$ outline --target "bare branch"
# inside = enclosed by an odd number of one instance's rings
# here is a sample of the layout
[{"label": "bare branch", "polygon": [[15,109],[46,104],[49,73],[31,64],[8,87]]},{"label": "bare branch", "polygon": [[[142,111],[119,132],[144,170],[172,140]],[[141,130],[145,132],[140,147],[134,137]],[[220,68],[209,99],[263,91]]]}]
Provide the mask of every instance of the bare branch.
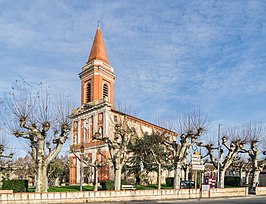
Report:
[{"label": "bare branch", "polygon": [[201,135],[202,132],[207,130],[208,124],[209,123],[207,118],[208,118],[206,113],[205,113],[200,109],[196,109],[196,110],[188,112],[183,113],[178,116],[177,125],[178,132],[190,135],[191,132],[197,136]]},{"label": "bare branch", "polygon": [[250,120],[250,122],[244,125],[244,132],[245,136],[250,142],[254,141],[259,142],[263,135],[264,137],[265,133],[265,129],[263,127],[261,122],[251,122]]},{"label": "bare branch", "polygon": [[[37,93],[31,91],[35,88],[28,89],[25,84],[17,89],[13,88],[10,97],[9,107],[15,117],[14,118],[13,125],[9,125],[12,134],[27,140],[31,148],[31,153],[32,157],[36,163],[37,181],[37,186],[36,188],[37,192],[44,192],[48,189],[45,183],[47,178],[44,176],[49,164],[54,160],[59,153],[67,139],[70,131],[70,122],[68,116],[70,112],[70,106],[65,105],[67,100],[60,98],[56,105],[56,103],[49,100],[51,99],[48,86],[44,88],[43,83],[39,83]],[[50,131],[52,125],[52,131]]]}]

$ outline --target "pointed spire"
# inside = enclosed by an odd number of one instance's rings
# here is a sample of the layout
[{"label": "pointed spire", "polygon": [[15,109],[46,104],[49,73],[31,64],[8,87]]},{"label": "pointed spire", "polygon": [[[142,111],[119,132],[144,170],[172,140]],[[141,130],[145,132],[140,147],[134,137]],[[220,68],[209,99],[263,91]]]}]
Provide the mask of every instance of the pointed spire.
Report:
[{"label": "pointed spire", "polygon": [[103,40],[102,35],[100,28],[99,23],[98,24],[97,30],[96,32],[92,47],[90,53],[87,63],[88,63],[93,60],[101,60],[106,63],[109,64],[108,57],[107,59],[106,51],[105,49]]}]

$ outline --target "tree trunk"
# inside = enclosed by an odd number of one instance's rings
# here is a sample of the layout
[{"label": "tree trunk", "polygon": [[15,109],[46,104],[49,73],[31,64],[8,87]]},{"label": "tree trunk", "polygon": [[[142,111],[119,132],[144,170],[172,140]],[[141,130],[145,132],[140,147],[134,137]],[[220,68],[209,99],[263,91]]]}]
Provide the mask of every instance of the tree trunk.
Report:
[{"label": "tree trunk", "polygon": [[249,180],[250,172],[249,170],[247,173],[246,171],[245,184],[248,185],[249,184]]},{"label": "tree trunk", "polygon": [[259,185],[259,180],[260,170],[255,170],[252,175],[251,185],[250,188],[250,192],[253,193],[255,192],[255,188]]},{"label": "tree trunk", "polygon": [[159,191],[161,188],[161,165],[159,162],[158,166],[157,179],[157,184]]},{"label": "tree trunk", "polygon": [[54,184],[54,186],[58,186],[56,187],[60,186],[60,178],[58,177],[56,177]]},{"label": "tree trunk", "polygon": [[2,187],[2,172],[0,168],[0,190]]},{"label": "tree trunk", "polygon": [[115,173],[114,171],[115,176],[114,181],[115,189],[116,191],[120,190],[121,186],[121,165],[117,165],[113,167],[115,168],[114,169]]},{"label": "tree trunk", "polygon": [[43,165],[43,162],[39,162],[41,163],[38,163],[37,167],[36,184],[36,188],[35,192],[47,192],[48,186],[48,181],[46,173],[47,173],[45,165]]},{"label": "tree trunk", "polygon": [[46,165],[44,168],[44,177],[45,181],[44,179],[45,187],[44,189],[47,189],[43,192],[47,192],[49,188],[49,184],[48,179],[49,181],[48,176],[48,172],[47,171],[48,167]]},{"label": "tree trunk", "polygon": [[94,191],[98,191],[98,168],[97,163],[94,167]]},{"label": "tree trunk", "polygon": [[180,189],[180,183],[181,179],[179,178],[181,178],[182,170],[182,164],[179,162],[177,162],[175,166],[174,173],[174,189]]},{"label": "tree trunk", "polygon": [[221,170],[220,173],[220,187],[223,188],[224,188],[225,172],[227,172],[225,170]]},{"label": "tree trunk", "polygon": [[188,166],[186,166],[185,171],[185,179],[183,180],[188,180],[189,170]]},{"label": "tree trunk", "polygon": [[136,185],[140,185],[141,183],[141,179],[139,174],[137,175],[136,175],[135,179],[136,177]]},{"label": "tree trunk", "polygon": [[45,162],[44,149],[44,141],[43,139],[39,139],[38,142],[38,146],[36,160],[37,175],[36,176],[37,181],[36,184],[36,188],[35,192],[47,192],[48,187],[47,170]]}]

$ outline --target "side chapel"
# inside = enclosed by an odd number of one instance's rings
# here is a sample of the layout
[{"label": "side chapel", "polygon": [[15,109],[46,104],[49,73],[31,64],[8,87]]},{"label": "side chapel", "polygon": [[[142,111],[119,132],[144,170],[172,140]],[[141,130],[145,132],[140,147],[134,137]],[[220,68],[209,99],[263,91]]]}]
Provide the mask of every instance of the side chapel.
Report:
[{"label": "side chapel", "polygon": [[[115,73],[113,68],[109,63],[104,44],[100,27],[98,25],[87,63],[82,68],[81,72],[79,75],[81,82],[81,106],[73,110],[70,117],[72,122],[72,132],[71,147],[75,152],[75,154],[70,153],[70,171],[69,184],[72,185],[80,182],[80,162],[76,155],[81,155],[80,150],[84,148],[84,155],[90,159],[93,164],[96,159],[100,162],[104,162],[109,155],[108,147],[103,141],[93,140],[93,136],[95,133],[99,133],[105,137],[113,137],[113,131],[110,131],[112,120],[116,120],[117,117],[122,116],[128,121],[136,127],[137,135],[142,135],[146,132],[150,133],[153,131],[157,131],[161,132],[166,131],[173,135],[177,134],[166,129],[143,120],[121,112],[115,109],[114,100],[114,89]],[[111,163],[110,165],[105,165],[99,168],[98,179],[99,183],[103,180],[113,179]],[[89,183],[93,181],[93,171],[89,176],[85,178],[84,182]],[[101,150],[101,154],[99,154],[99,150]]]}]

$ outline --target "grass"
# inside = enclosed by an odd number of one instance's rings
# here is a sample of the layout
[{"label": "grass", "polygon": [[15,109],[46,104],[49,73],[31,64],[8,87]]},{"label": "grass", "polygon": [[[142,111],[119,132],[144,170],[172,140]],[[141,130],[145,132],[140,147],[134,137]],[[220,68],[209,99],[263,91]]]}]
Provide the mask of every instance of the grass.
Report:
[{"label": "grass", "polygon": [[[69,186],[53,187],[49,187],[48,192],[76,192],[80,191],[80,186],[76,185],[72,185],[74,186]],[[157,185],[153,184],[147,186],[137,185],[136,186],[136,190],[150,190],[157,189]],[[83,186],[82,189],[84,191],[93,191],[94,187],[92,186]],[[161,187],[161,189],[170,189],[173,188],[166,185],[166,184],[162,184]],[[29,189],[28,187],[28,192],[35,192],[35,187],[30,187]],[[98,187],[98,190],[102,190],[102,188],[100,187]]]},{"label": "grass", "polygon": [[[53,187],[49,187],[48,192],[76,192],[80,191],[80,186],[74,185],[76,186],[69,186]],[[92,186],[83,186],[82,189],[84,191],[93,191],[94,187]],[[35,192],[35,187],[30,187],[29,189],[28,187],[28,192]],[[101,190],[101,187],[99,187],[98,190]]]},{"label": "grass", "polygon": [[[80,191],[80,186],[63,186],[61,187],[49,187],[48,193],[49,192],[75,192]],[[93,186],[83,186],[82,189],[84,191],[93,191]]]},{"label": "grass", "polygon": [[136,190],[148,190],[157,189],[152,185],[144,186],[140,185],[136,185]]},{"label": "grass", "polygon": [[[155,184],[151,184],[147,186],[137,185],[136,188],[138,190],[149,190],[158,189],[157,185]],[[167,184],[162,184],[161,187],[161,189],[172,189],[172,187],[170,186],[165,185]]]}]

